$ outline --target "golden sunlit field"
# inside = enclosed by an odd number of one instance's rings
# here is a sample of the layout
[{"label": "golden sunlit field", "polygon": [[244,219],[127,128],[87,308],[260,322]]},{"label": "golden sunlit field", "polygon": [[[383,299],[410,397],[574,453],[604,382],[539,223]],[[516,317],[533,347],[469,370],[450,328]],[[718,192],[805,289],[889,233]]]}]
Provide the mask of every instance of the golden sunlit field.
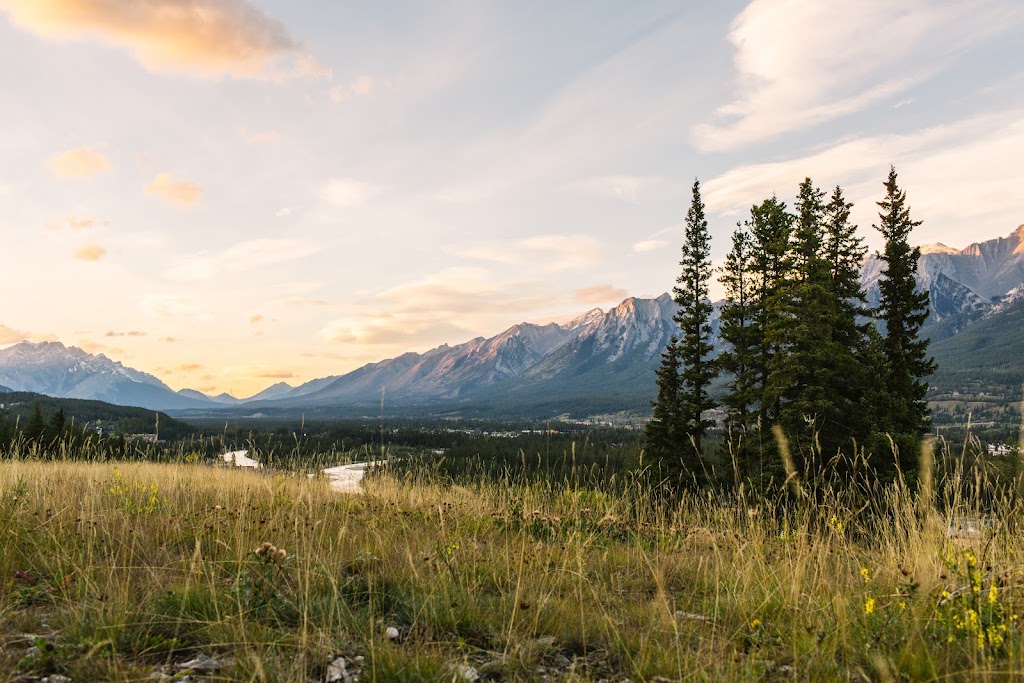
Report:
[{"label": "golden sunlit field", "polygon": [[945,514],[933,511],[898,483],[859,510],[825,494],[815,505],[730,504],[691,498],[672,505],[660,503],[639,485],[620,495],[556,484],[482,484],[472,487],[398,482],[382,472],[369,478],[365,495],[338,495],[321,479],[193,464],[88,463],[16,459],[0,462],[0,680],[146,681],[394,681],[857,680],[1016,679],[1024,669],[1019,615],[1024,613],[1024,541],[1017,532],[1021,511],[1004,499],[985,515],[942,489],[934,493]]}]

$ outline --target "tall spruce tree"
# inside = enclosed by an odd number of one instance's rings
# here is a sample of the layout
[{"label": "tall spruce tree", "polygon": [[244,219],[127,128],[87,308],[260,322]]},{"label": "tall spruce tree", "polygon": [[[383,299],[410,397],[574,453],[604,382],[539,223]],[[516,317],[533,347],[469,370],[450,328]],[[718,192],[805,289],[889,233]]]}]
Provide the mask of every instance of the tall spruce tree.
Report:
[{"label": "tall spruce tree", "polygon": [[[662,354],[661,361],[657,374],[658,395],[653,404],[653,417],[647,424],[645,430],[646,452],[655,459],[665,464],[673,462],[682,442],[680,410],[679,400],[680,396],[680,368],[678,346],[678,338],[672,334],[669,343]],[[676,467],[672,467],[672,474],[678,474]]]},{"label": "tall spruce tree", "polygon": [[708,387],[717,374],[715,365],[709,357],[712,351],[710,321],[713,308],[709,298],[709,285],[712,273],[710,257],[710,237],[698,180],[694,180],[692,188],[692,201],[685,220],[685,232],[680,265],[682,269],[673,292],[678,309],[674,317],[681,331],[678,347],[680,370],[679,406],[683,428],[691,443],[696,462],[684,462],[684,466],[693,472],[703,471],[702,438],[714,421],[703,417],[704,412],[715,407],[715,403],[708,394]]},{"label": "tall spruce tree", "polygon": [[34,405],[33,412],[24,430],[25,437],[31,442],[38,442],[44,438],[47,425],[42,413],[40,402],[36,401]]},{"label": "tall spruce tree", "polygon": [[909,245],[909,234],[922,223],[911,219],[905,192],[898,187],[896,170],[892,166],[884,184],[886,196],[880,203],[879,224],[874,226],[885,239],[884,251],[879,255],[885,266],[880,282],[880,301],[877,315],[885,327],[884,346],[885,367],[884,376],[892,402],[887,415],[879,415],[879,427],[889,434],[902,437],[904,444],[900,451],[900,465],[905,469],[915,463],[917,442],[930,425],[930,415],[925,398],[927,390],[926,378],[936,370],[936,364],[927,354],[928,340],[920,338],[920,329],[928,315],[929,293],[918,291],[916,277],[921,248]]},{"label": "tall spruce tree", "polygon": [[66,425],[66,418],[63,408],[59,408],[57,412],[52,415],[46,431],[46,439],[51,442],[57,440],[63,435]]},{"label": "tall spruce tree", "polygon": [[852,204],[847,202],[840,187],[836,186],[825,209],[825,238],[824,249],[830,273],[834,313],[832,328],[832,339],[837,356],[833,360],[833,399],[836,403],[836,415],[839,422],[833,431],[841,445],[852,445],[853,440],[863,444],[871,430],[867,414],[857,409],[873,380],[868,353],[868,331],[871,326],[866,305],[866,296],[860,281],[860,268],[867,251],[863,239],[857,235],[857,225],[850,223]]},{"label": "tall spruce tree", "polygon": [[753,278],[754,298],[751,325],[753,338],[759,340],[754,353],[754,371],[758,396],[758,410],[757,423],[762,433],[768,433],[779,416],[781,397],[768,391],[771,370],[786,352],[780,335],[776,334],[776,321],[785,301],[785,288],[791,266],[788,256],[794,218],[787,210],[787,205],[774,196],[752,207],[749,226],[753,244],[751,271]]},{"label": "tall spruce tree", "polygon": [[732,236],[732,247],[725,260],[719,279],[726,292],[720,313],[720,337],[724,347],[718,358],[718,366],[727,376],[727,389],[721,401],[727,412],[728,426],[741,477],[749,473],[749,440],[759,398],[756,358],[759,341],[756,336],[757,330],[753,323],[757,295],[752,267],[753,255],[753,243],[750,233],[738,224]]},{"label": "tall spruce tree", "polygon": [[822,430],[834,418],[831,363],[836,351],[832,342],[831,331],[834,316],[829,268],[824,255],[824,192],[816,188],[809,177],[801,183],[795,207],[796,213],[789,262],[790,276],[780,290],[781,298],[769,333],[787,352],[774,358],[769,379],[768,391],[770,396],[782,398],[779,420],[792,437],[796,437],[804,455],[808,457],[821,442]]},{"label": "tall spruce tree", "polygon": [[757,295],[752,267],[753,257],[753,242],[749,232],[738,225],[732,236],[732,247],[725,259],[719,279],[724,288],[724,299],[720,313],[720,337],[725,346],[719,357],[719,368],[729,375],[727,385],[728,391],[723,398],[723,404],[728,410],[728,417],[731,424],[745,429],[750,426],[750,420],[758,400],[755,358],[758,342],[753,324]]}]

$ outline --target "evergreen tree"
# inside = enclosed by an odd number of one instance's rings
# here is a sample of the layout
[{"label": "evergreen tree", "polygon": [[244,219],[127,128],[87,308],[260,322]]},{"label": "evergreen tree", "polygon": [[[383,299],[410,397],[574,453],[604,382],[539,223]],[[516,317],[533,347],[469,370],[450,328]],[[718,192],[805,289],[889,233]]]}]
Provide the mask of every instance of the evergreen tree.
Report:
[{"label": "evergreen tree", "polygon": [[715,423],[703,417],[704,412],[716,407],[708,392],[708,387],[716,375],[716,368],[709,358],[713,348],[710,342],[711,330],[710,319],[713,308],[708,297],[712,270],[710,258],[710,239],[701,196],[699,181],[695,181],[692,188],[692,201],[686,217],[684,242],[680,264],[682,270],[674,290],[674,299],[678,307],[674,320],[680,325],[681,335],[678,345],[680,372],[679,404],[682,427],[691,442],[697,462],[691,463],[703,465],[702,439],[707,429]]},{"label": "evergreen tree", "polygon": [[52,442],[59,439],[64,433],[66,421],[65,414],[63,408],[59,408],[57,412],[51,417],[46,434],[47,441]]},{"label": "evergreen tree", "polygon": [[800,184],[789,263],[790,276],[780,289],[780,303],[774,308],[775,318],[769,332],[772,338],[787,351],[774,359],[769,377],[768,394],[785,402],[780,409],[779,420],[791,435],[807,446],[802,452],[809,455],[820,443],[821,431],[834,415],[833,405],[831,364],[836,351],[832,342],[833,313],[830,272],[824,254],[824,192],[816,188],[808,177]]},{"label": "evergreen tree", "polygon": [[725,290],[725,298],[720,313],[720,338],[725,346],[718,358],[718,367],[728,375],[727,390],[722,399],[723,406],[727,409],[730,438],[734,439],[734,448],[741,476],[747,474],[750,465],[748,461],[750,450],[747,445],[759,398],[756,356],[759,342],[754,324],[756,297],[753,268],[753,242],[749,232],[738,225],[732,236],[732,248],[726,257],[719,279]]},{"label": "evergreen tree", "polygon": [[880,281],[880,299],[878,315],[885,328],[884,349],[886,386],[891,397],[891,408],[879,426],[892,435],[904,437],[905,446],[900,453],[901,466],[912,466],[916,455],[913,448],[930,425],[930,416],[926,401],[927,384],[924,380],[934,372],[936,365],[927,353],[928,340],[919,338],[920,329],[928,315],[929,294],[917,291],[916,278],[920,249],[909,245],[909,233],[921,223],[911,219],[905,192],[898,187],[896,170],[892,166],[885,184],[886,196],[878,203],[880,223],[874,226],[885,238],[884,252],[879,256],[886,266]]},{"label": "evergreen tree", "polygon": [[[666,464],[671,463],[678,459],[676,455],[682,442],[682,434],[678,433],[681,425],[679,400],[680,394],[680,367],[678,349],[678,339],[674,334],[662,355],[657,375],[658,396],[653,404],[653,417],[647,424],[645,430],[646,451],[653,457]],[[677,474],[675,466],[671,473]]]},{"label": "evergreen tree", "polygon": [[836,403],[836,412],[843,423],[836,433],[845,436],[846,446],[853,438],[862,444],[871,430],[868,414],[857,408],[873,381],[867,353],[869,322],[865,294],[860,281],[860,268],[868,249],[857,234],[857,225],[849,223],[852,205],[845,200],[841,188],[837,185],[825,210],[825,253],[830,273],[834,312],[832,328],[832,340],[837,354],[833,361],[833,399]]},{"label": "evergreen tree", "polygon": [[26,439],[33,443],[37,443],[44,437],[46,429],[46,422],[42,414],[40,402],[36,401],[34,405],[33,413],[29,421],[24,430]]},{"label": "evergreen tree", "polygon": [[754,296],[750,335],[759,342],[754,351],[754,371],[758,396],[758,413],[757,422],[762,433],[768,433],[779,415],[780,397],[769,392],[769,379],[772,368],[785,352],[783,341],[777,333],[777,319],[785,301],[784,288],[790,272],[789,251],[794,217],[788,213],[786,205],[774,196],[752,207],[749,225],[753,246],[751,265]]}]

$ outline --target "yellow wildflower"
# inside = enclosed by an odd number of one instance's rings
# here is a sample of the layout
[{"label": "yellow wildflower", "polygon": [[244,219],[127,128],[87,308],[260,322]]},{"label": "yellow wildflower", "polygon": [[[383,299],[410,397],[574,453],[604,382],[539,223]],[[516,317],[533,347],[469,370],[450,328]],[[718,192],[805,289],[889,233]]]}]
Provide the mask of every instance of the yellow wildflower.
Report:
[{"label": "yellow wildflower", "polygon": [[869,583],[870,577],[870,573],[868,567],[861,567],[860,572],[865,584]]},{"label": "yellow wildflower", "polygon": [[755,629],[762,624],[761,620],[756,618],[750,622],[750,628]]},{"label": "yellow wildflower", "polygon": [[875,599],[871,597],[867,597],[865,604],[865,614],[870,615],[874,612],[875,606]]}]

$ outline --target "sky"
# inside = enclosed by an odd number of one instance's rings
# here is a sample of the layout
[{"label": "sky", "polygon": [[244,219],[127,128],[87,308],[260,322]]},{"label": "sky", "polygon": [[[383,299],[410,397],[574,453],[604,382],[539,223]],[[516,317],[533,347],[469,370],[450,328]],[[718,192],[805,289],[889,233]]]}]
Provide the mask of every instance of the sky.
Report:
[{"label": "sky", "polygon": [[495,334],[516,323],[562,321],[631,296],[655,297],[674,285],[692,182],[700,179],[717,263],[752,205],[774,194],[790,204],[805,176],[827,190],[841,184],[868,245],[879,248],[876,205],[891,163],[920,225],[912,240],[958,247],[1007,235],[1024,221],[1024,50],[1024,4],[1017,0],[672,0],[389,0],[0,0],[0,348],[24,339],[61,341],[157,375],[171,386],[246,397],[275,382],[300,383],[401,354]]}]

